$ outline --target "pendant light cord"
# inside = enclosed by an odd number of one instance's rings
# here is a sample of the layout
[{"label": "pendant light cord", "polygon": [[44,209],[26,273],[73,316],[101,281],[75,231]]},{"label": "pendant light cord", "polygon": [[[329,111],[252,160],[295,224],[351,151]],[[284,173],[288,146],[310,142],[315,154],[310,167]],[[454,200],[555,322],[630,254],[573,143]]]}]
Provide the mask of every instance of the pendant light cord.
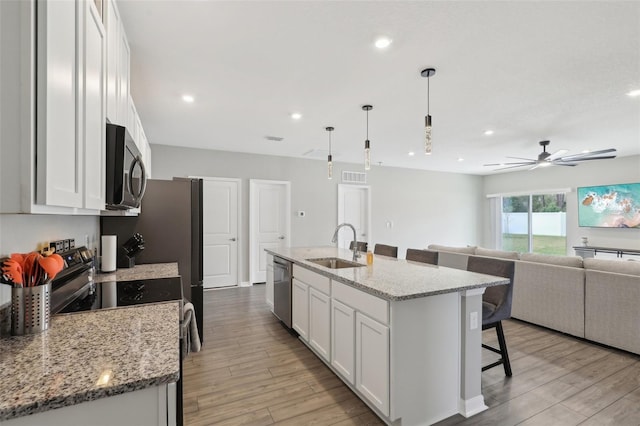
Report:
[{"label": "pendant light cord", "polygon": [[331,131],[329,131],[329,155],[331,155]]},{"label": "pendant light cord", "polygon": [[430,115],[430,96],[430,77],[427,78],[428,84],[428,94],[427,98],[428,104],[427,115]]},{"label": "pendant light cord", "polygon": [[368,115],[369,111],[367,108],[366,113],[366,138],[368,141]]}]

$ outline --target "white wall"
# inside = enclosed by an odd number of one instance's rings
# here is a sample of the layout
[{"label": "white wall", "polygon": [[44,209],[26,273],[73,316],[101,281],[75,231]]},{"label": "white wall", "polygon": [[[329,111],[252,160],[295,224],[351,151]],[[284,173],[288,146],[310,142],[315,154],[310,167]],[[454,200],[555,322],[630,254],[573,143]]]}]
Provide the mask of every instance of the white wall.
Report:
[{"label": "white wall", "polygon": [[[581,244],[581,237],[586,236],[591,246],[616,247],[634,249],[640,249],[640,229],[604,228],[578,228],[577,211],[578,202],[576,188],[584,186],[640,182],[640,156],[629,156],[608,160],[585,162],[575,167],[557,167],[541,168],[531,171],[514,172],[485,176],[484,181],[484,194],[509,193],[527,193],[538,190],[565,188],[571,188],[571,192],[567,194],[567,251],[568,255],[574,255],[573,246]],[[494,247],[493,236],[490,232],[490,203],[487,199],[484,203],[485,219],[485,232],[483,239],[485,247]]]},{"label": "white wall", "polygon": [[89,241],[88,247],[93,250],[99,243],[99,218],[95,216],[34,215],[20,214],[0,214],[0,256],[6,256],[14,252],[29,252],[39,249],[43,244],[53,240],[74,238],[77,246],[85,245],[85,236]]},{"label": "white wall", "polygon": [[[399,246],[399,257],[403,257],[407,247],[424,248],[430,243],[451,244],[477,244],[480,240],[483,208],[482,177],[458,174],[412,170],[375,166],[368,172],[368,183],[372,189],[372,241]],[[292,182],[292,246],[331,245],[330,240],[337,222],[337,186],[340,182],[342,170],[362,171],[362,164],[334,163],[334,180],[326,179],[326,165],[324,161],[173,147],[161,145],[152,145],[153,176],[157,179],[169,179],[175,176],[200,176],[242,178],[242,216],[241,221],[244,237],[241,243],[242,281],[248,281],[248,225],[249,179],[283,180]],[[294,215],[297,210],[304,210],[307,214],[302,218]],[[392,229],[386,228],[385,222],[391,220],[394,224]]]}]

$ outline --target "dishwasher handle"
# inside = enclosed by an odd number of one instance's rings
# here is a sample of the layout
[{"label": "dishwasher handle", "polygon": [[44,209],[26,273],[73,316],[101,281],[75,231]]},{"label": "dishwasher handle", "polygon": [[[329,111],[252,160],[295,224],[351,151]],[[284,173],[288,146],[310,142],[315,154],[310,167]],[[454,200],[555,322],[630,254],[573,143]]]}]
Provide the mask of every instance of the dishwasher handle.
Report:
[{"label": "dishwasher handle", "polygon": [[276,257],[274,257],[274,265],[278,265],[284,268],[288,271],[291,271],[292,265],[292,263],[283,259]]}]

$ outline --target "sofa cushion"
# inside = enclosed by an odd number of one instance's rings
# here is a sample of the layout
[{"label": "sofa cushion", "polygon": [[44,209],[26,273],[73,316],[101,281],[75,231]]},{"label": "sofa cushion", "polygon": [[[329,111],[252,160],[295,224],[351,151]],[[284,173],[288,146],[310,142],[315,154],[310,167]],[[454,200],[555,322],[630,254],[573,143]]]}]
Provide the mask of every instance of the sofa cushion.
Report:
[{"label": "sofa cushion", "polygon": [[499,258],[507,259],[512,260],[518,260],[520,256],[518,252],[512,251],[508,251],[489,249],[483,248],[481,247],[477,247],[475,253],[476,255],[481,256]]},{"label": "sofa cushion", "polygon": [[471,254],[471,255],[475,254],[476,246],[457,247],[443,246],[445,245],[430,244],[427,249],[438,251],[452,252],[456,253]]},{"label": "sofa cushion", "polygon": [[522,253],[520,256],[520,260],[530,262],[540,263],[544,263],[561,266],[581,268],[583,267],[583,258],[576,256],[559,256],[547,255],[532,253]]},{"label": "sofa cushion", "polygon": [[589,258],[584,260],[584,269],[596,270],[621,274],[640,276],[640,262],[633,261],[613,260]]}]

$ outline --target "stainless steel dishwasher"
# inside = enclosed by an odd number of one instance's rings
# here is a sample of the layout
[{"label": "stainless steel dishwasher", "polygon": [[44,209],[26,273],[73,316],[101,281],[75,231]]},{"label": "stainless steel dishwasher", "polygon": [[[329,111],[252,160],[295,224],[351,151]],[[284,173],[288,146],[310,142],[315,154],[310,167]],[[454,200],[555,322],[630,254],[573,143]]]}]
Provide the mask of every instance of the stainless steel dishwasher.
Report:
[{"label": "stainless steel dishwasher", "polygon": [[292,303],[291,295],[292,281],[292,263],[279,257],[274,257],[274,313],[288,328],[292,328],[292,311],[291,307]]}]

